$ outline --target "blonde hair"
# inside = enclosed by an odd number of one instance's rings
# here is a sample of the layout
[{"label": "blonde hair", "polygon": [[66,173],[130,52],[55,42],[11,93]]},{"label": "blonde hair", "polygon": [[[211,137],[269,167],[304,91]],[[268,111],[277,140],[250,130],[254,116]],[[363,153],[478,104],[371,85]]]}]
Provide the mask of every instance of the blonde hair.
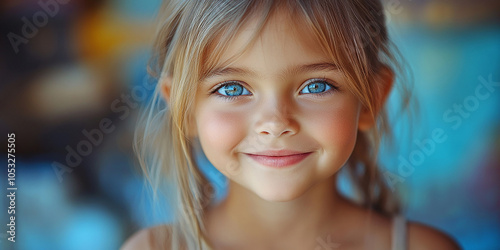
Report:
[{"label": "blonde hair", "polygon": [[[262,29],[271,15],[278,9],[284,9],[303,19],[304,23],[312,30],[324,50],[339,67],[350,84],[350,89],[372,115],[377,126],[366,132],[359,131],[355,148],[346,165],[353,183],[362,193],[362,205],[383,213],[390,214],[397,212],[399,208],[397,200],[387,187],[377,166],[378,145],[381,137],[391,135],[383,107],[377,107],[377,100],[383,97],[383,88],[380,73],[384,67],[399,70],[397,61],[391,52],[382,5],[379,1],[369,0],[344,1],[322,0],[299,0],[281,1],[259,0],[174,0],[164,2],[159,17],[159,26],[155,47],[152,74],[159,79],[154,96],[142,116],[135,137],[135,149],[146,177],[155,192],[165,184],[176,187],[170,196],[177,220],[170,228],[168,243],[171,249],[186,247],[190,249],[210,249],[210,245],[206,238],[203,222],[205,208],[211,201],[211,196],[203,193],[212,186],[196,165],[189,129],[192,125],[193,98],[188,93],[196,93],[198,83],[205,73],[210,71],[242,25],[252,18],[260,18],[258,27]],[[161,84],[168,77],[172,83],[168,105],[162,100],[160,92]],[[402,103],[405,108],[408,102],[406,97]],[[254,36],[259,35],[259,29]]]}]

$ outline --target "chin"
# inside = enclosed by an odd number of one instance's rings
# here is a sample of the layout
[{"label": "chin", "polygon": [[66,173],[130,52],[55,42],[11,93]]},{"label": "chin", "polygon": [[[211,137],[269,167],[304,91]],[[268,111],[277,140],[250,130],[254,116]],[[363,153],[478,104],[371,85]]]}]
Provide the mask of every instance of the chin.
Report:
[{"label": "chin", "polygon": [[271,202],[285,202],[294,200],[298,198],[304,194],[305,190],[296,186],[294,187],[283,185],[277,188],[276,185],[264,186],[266,185],[261,185],[256,189],[252,190],[257,196],[264,200]]}]

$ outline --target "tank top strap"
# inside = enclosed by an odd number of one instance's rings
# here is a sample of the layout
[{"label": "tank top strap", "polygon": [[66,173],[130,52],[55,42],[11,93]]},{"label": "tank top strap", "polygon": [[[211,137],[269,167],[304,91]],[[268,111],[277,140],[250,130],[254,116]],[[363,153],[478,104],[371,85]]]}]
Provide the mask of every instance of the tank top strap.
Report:
[{"label": "tank top strap", "polygon": [[404,216],[399,214],[395,216],[394,216],[392,220],[392,250],[406,250],[407,248],[407,231],[406,220]]}]

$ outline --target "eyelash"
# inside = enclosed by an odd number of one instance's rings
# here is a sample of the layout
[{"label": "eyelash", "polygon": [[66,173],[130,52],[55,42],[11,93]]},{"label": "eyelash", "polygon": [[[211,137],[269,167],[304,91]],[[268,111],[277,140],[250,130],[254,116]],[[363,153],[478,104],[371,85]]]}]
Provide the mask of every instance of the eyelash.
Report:
[{"label": "eyelash", "polygon": [[316,83],[325,83],[328,87],[329,85],[330,89],[323,91],[325,92],[317,93],[304,93],[307,94],[312,94],[315,96],[322,96],[332,94],[335,92],[339,91],[339,88],[335,85],[329,81],[325,78],[313,78],[315,79],[310,79],[305,82],[303,88],[301,88],[300,92],[302,92],[305,88],[311,84]]},{"label": "eyelash", "polygon": [[[247,89],[248,90],[241,82],[237,81],[227,81],[218,84],[210,91],[210,95],[214,95],[225,100],[229,101],[233,100],[242,96],[250,96],[248,95],[230,96],[217,93],[222,87],[224,87],[234,85],[239,85],[243,88]],[[316,78],[314,79],[310,79],[305,82],[304,87],[301,88],[300,92],[302,92],[305,88],[311,84],[316,83],[325,83],[330,89],[320,93],[302,93],[305,94],[312,94],[315,96],[322,96],[326,95],[331,94],[339,90],[339,88],[324,78]]]},{"label": "eyelash", "polygon": [[221,98],[225,100],[230,101],[242,96],[247,96],[249,95],[232,96],[224,95],[217,93],[219,89],[223,88],[222,87],[234,85],[239,85],[243,88],[247,89],[241,82],[237,81],[227,81],[218,84],[210,91],[210,95],[214,95],[219,98]]}]

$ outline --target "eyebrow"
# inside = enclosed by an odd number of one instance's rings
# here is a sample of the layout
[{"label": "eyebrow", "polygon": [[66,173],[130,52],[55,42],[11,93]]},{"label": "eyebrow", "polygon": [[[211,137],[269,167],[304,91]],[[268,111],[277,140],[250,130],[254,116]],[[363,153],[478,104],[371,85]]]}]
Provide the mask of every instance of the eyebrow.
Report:
[{"label": "eyebrow", "polygon": [[[325,62],[318,63],[303,65],[296,66],[285,70],[282,74],[296,74],[309,72],[322,71],[334,71],[340,69],[336,64]],[[219,76],[232,75],[257,75],[254,71],[244,68],[226,67],[217,67],[205,74],[201,79],[204,80],[210,78]]]},{"label": "eyebrow", "polygon": [[325,63],[320,63],[304,65],[292,69],[291,72],[298,73],[308,72],[315,71],[334,71],[339,69],[340,68],[336,65],[332,63],[323,62]]},{"label": "eyebrow", "polygon": [[232,75],[255,75],[256,73],[252,71],[245,68],[224,67],[219,67],[210,71],[204,75],[203,79],[205,79],[219,76]]}]

